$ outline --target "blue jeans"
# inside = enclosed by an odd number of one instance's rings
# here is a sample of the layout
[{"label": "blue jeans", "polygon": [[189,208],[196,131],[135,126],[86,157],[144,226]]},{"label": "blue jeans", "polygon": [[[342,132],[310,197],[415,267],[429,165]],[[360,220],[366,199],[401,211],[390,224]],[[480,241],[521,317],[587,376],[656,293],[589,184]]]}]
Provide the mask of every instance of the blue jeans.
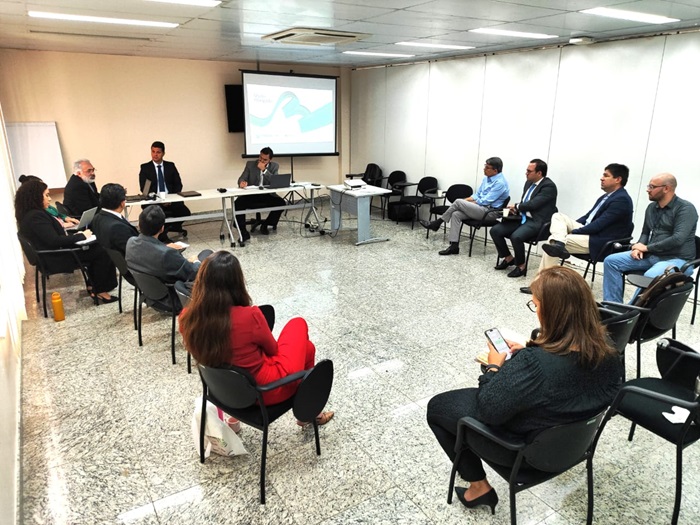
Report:
[{"label": "blue jeans", "polygon": [[[631,257],[631,251],[612,254],[605,258],[604,263],[603,300],[608,301],[622,303],[623,299],[623,289],[624,279],[623,272],[644,272],[644,275],[652,278],[662,274],[668,266],[677,266],[679,269],[686,261],[678,258],[672,259],[663,259],[654,255],[646,255],[642,260],[636,260]],[[690,267],[686,273],[690,273],[694,270]]]}]

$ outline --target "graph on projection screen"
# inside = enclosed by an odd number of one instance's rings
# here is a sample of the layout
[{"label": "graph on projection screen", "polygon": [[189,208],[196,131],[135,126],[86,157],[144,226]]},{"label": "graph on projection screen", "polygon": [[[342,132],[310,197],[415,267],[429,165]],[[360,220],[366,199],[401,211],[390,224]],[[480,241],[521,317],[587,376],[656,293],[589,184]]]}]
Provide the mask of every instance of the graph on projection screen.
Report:
[{"label": "graph on projection screen", "polygon": [[337,155],[336,131],[336,78],[287,74],[275,74],[243,71],[243,78],[245,129],[245,155],[257,155],[262,148],[270,146],[276,155]]},{"label": "graph on projection screen", "polygon": [[22,123],[10,123],[6,125],[12,163],[16,181],[22,174],[38,176],[51,188],[64,188],[67,181],[55,122],[26,122]]}]

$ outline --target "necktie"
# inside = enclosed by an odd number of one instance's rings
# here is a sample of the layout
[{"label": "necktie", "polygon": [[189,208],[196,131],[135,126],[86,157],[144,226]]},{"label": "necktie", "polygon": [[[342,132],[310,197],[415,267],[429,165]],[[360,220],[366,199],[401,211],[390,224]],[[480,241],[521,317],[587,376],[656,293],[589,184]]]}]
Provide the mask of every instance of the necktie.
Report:
[{"label": "necktie", "polygon": [[158,192],[164,192],[166,191],[164,179],[162,171],[162,166],[158,164],[157,168],[158,188]]},{"label": "necktie", "polygon": [[[523,201],[523,202],[527,202],[529,199],[533,191],[536,186],[535,184],[532,184],[528,190]],[[526,213],[522,213],[521,224],[525,223],[527,218]]]}]

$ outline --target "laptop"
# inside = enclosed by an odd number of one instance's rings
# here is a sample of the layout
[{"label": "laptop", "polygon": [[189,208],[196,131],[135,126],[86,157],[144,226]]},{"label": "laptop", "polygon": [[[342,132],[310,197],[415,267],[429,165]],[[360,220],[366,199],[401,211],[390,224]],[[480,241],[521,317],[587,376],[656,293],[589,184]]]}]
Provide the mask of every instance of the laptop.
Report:
[{"label": "laptop", "polygon": [[85,230],[87,228],[88,228],[94,217],[99,207],[95,207],[85,211],[82,215],[78,225],[73,229],[79,231]]},{"label": "laptop", "polygon": [[267,187],[266,185],[265,188],[276,189],[288,188],[290,187],[292,175],[290,174],[279,174],[277,175],[270,175],[270,183]]},{"label": "laptop", "polygon": [[126,202],[136,202],[144,200],[148,200],[150,191],[151,183],[150,179],[146,179],[143,190],[142,194],[132,195],[126,195]]}]

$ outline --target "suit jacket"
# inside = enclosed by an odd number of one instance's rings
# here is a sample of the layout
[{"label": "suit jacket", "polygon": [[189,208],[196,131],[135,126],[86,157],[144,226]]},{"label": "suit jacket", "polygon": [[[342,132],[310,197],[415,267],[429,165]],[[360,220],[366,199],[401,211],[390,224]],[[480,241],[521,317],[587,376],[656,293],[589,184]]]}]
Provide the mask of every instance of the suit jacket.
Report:
[{"label": "suit jacket", "polygon": [[535,188],[527,202],[521,202],[524,200],[528,190],[533,183],[528,180],[525,184],[521,201],[518,205],[518,212],[530,212],[532,217],[528,217],[528,221],[532,221],[533,225],[539,228],[546,222],[550,221],[552,216],[557,210],[556,204],[557,196],[557,188],[554,182],[548,177],[544,177]]},{"label": "suit jacket", "polygon": [[99,206],[99,191],[94,183],[87,183],[78,176],[74,174],[70,178],[67,183],[64,190],[64,204],[73,215],[79,216],[87,210]]},{"label": "suit jacket", "polygon": [[[36,250],[49,250],[74,247],[76,242],[86,238],[83,233],[68,234],[58,220],[42,209],[35,209],[28,212],[19,223],[19,233],[28,240]],[[59,255],[45,255],[44,258],[51,271],[60,272],[69,272],[75,269],[75,259],[69,254],[61,254]]]},{"label": "suit jacket", "polygon": [[193,281],[201,263],[192,263],[180,254],[177,250],[170,248],[153,237],[141,234],[128,240],[126,246],[126,259],[128,268],[157,277],[167,282],[184,281]]},{"label": "suit jacket", "polygon": [[[238,180],[238,185],[242,182],[247,182],[248,185],[259,186],[260,176],[260,171],[257,166],[257,159],[246,162],[244,170]],[[268,165],[266,173],[263,176],[263,185],[270,185],[270,175],[278,175],[279,164],[275,162],[271,161]]]},{"label": "suit jacket", "polygon": [[589,235],[589,249],[591,258],[595,260],[604,244],[611,240],[631,236],[634,227],[633,220],[633,205],[632,200],[625,188],[620,188],[609,196],[609,197],[597,212],[594,218],[587,226],[585,222],[590,213],[607,194],[601,195],[589,212],[577,220],[583,227],[572,230],[573,234]]},{"label": "suit jacket", "polygon": [[94,218],[91,227],[100,245],[107,249],[112,249],[118,251],[125,256],[127,241],[132,237],[136,237],[139,233],[137,229],[124,218],[120,219],[113,214],[102,209]]},{"label": "suit jacket", "polygon": [[[169,161],[162,160],[164,180],[168,193],[177,193],[182,191],[183,187],[180,175],[174,163]],[[144,186],[147,179],[151,181],[150,192],[158,192],[158,187],[156,169],[154,162],[150,161],[140,165],[139,180],[139,185],[140,191],[143,191]]]}]

